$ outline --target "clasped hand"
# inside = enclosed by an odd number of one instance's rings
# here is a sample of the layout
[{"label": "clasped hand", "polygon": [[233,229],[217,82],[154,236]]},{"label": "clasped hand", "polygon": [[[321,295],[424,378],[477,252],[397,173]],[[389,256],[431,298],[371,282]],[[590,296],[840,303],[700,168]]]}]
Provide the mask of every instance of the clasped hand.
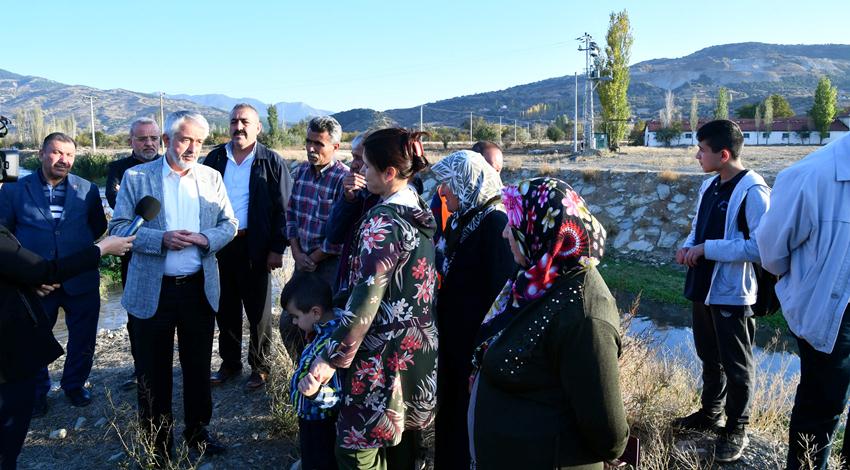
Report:
[{"label": "clasped hand", "polygon": [[169,231],[164,233],[163,238],[163,245],[166,249],[173,250],[181,250],[193,245],[203,248],[207,248],[209,245],[207,238],[202,234],[185,230],[176,230],[174,231]]}]

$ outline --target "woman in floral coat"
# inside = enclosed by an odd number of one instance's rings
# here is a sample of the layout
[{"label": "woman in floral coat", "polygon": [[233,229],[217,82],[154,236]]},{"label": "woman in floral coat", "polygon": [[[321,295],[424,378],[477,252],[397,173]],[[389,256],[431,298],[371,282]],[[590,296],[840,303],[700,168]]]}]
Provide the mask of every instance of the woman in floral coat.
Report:
[{"label": "woman in floral coat", "polygon": [[342,403],[337,424],[337,461],[341,468],[374,469],[413,469],[418,457],[420,432],[433,422],[436,403],[437,330],[433,317],[433,305],[437,272],[434,265],[434,218],[427,206],[409,186],[407,181],[427,165],[419,138],[422,133],[410,133],[402,129],[383,129],[372,134],[364,141],[367,190],[381,196],[381,201],[365,215],[360,224],[359,240],[351,258],[350,295],[340,327],[334,334],[325,354],[313,363],[310,373],[321,382],[326,382],[337,369],[347,369],[343,383]]}]

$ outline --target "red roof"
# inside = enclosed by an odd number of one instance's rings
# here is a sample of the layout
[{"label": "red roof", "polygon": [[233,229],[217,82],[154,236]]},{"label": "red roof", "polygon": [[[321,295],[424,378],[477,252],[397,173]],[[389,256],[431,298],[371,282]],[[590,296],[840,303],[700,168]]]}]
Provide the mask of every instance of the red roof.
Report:
[{"label": "red roof", "polygon": [[[806,129],[810,131],[815,131],[815,125],[806,117],[793,117],[787,118],[775,119],[773,122],[772,131],[777,132],[794,132]],[[737,123],[743,132],[756,132],[755,119],[730,119]],[[830,126],[829,131],[850,131],[847,125],[836,118]],[[661,122],[657,120],[652,120],[647,124],[649,132],[655,132],[662,128]],[[682,126],[683,132],[691,132],[689,121],[682,121]],[[706,123],[711,121],[711,119],[700,119],[698,126],[699,127]],[[765,125],[762,121],[759,131],[765,132]]]}]

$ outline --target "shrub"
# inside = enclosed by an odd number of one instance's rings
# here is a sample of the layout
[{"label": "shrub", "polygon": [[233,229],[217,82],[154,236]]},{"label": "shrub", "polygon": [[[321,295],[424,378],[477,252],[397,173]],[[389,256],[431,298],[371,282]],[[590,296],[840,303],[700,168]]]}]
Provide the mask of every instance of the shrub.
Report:
[{"label": "shrub", "polygon": [[77,157],[73,167],[72,172],[77,175],[90,181],[104,181],[108,174],[108,165],[112,160],[111,156],[104,154],[95,154]]}]

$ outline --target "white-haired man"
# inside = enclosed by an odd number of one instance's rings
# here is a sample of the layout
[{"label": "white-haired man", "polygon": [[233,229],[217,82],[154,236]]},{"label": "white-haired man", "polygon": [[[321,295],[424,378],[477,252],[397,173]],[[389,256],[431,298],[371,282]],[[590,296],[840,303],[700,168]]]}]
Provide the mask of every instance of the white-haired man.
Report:
[{"label": "white-haired man", "polygon": [[163,137],[166,148],[165,158],[131,168],[124,175],[109,233],[122,233],[132,222],[135,206],[144,196],[151,196],[162,202],[162,209],[154,219],[144,223],[138,232],[122,301],[129,314],[134,316],[133,340],[136,347],[135,363],[138,379],[139,416],[143,429],[155,434],[155,450],[158,458],[164,459],[173,445],[171,404],[172,388],[173,337],[176,329],[183,380],[185,423],[184,437],[191,448],[205,447],[206,454],[224,453],[225,447],[206,430],[213,411],[209,378],[215,313],[219,304],[219,273],[215,254],[235,237],[237,225],[220,173],[211,168],[196,164],[210,126],[202,115],[187,111],[178,111],[167,116]]}]

